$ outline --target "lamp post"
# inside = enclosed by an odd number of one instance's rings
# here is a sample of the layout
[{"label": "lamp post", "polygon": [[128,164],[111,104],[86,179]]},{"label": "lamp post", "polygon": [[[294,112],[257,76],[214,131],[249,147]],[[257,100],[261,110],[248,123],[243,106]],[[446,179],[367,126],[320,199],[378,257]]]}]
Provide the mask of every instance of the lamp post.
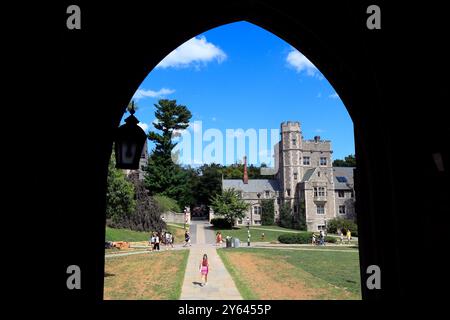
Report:
[{"label": "lamp post", "polygon": [[250,246],[250,236],[251,238],[250,231],[250,221],[249,217],[247,217],[247,221],[248,237],[248,246]]},{"label": "lamp post", "polygon": [[131,115],[124,120],[125,124],[121,126],[116,130],[115,137],[115,146],[116,168],[123,169],[139,169],[139,164],[141,155],[147,136],[142,128],[138,127],[139,120],[134,116],[135,110],[133,101],[129,110]]}]

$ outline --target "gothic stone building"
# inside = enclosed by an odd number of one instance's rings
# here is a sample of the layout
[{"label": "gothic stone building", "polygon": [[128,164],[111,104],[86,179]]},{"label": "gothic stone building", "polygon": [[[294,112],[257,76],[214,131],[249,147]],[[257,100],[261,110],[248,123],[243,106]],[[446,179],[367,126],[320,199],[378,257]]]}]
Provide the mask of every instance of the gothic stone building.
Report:
[{"label": "gothic stone building", "polygon": [[312,140],[304,140],[302,134],[299,122],[288,121],[281,124],[281,141],[275,145],[275,179],[248,179],[246,159],[244,157],[244,176],[243,180],[226,179],[222,180],[222,189],[234,188],[250,206],[246,217],[242,220],[237,221],[238,224],[245,224],[248,218],[252,225],[261,225],[261,199],[274,199],[275,220],[279,220],[279,209],[282,203],[289,202],[294,215],[298,215],[300,210],[304,210],[306,219],[307,228],[310,232],[326,228],[327,221],[336,217],[354,218],[355,214],[354,206],[353,167],[332,167],[332,157],[331,142],[327,140],[321,140],[318,135]]}]

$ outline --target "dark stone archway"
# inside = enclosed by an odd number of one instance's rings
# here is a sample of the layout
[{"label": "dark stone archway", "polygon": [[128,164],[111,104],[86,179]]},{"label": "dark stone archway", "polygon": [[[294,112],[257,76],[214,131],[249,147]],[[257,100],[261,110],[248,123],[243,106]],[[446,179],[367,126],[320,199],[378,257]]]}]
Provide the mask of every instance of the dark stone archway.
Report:
[{"label": "dark stone archway", "polygon": [[[438,276],[426,262],[432,261],[439,249],[426,246],[427,231],[435,227],[435,219],[430,213],[444,213],[444,194],[450,194],[442,173],[437,171],[432,158],[432,153],[441,153],[448,166],[443,137],[449,130],[442,117],[440,101],[444,94],[443,84],[437,82],[433,85],[415,81],[411,76],[411,52],[428,58],[427,67],[430,71],[422,73],[434,82],[439,59],[446,56],[442,50],[429,52],[423,49],[438,46],[430,35],[410,34],[394,20],[413,13],[383,5],[383,30],[373,31],[366,28],[366,8],[372,2],[364,1],[357,4],[350,1],[310,2],[294,5],[292,1],[239,0],[214,2],[208,1],[171,3],[163,1],[138,4],[124,2],[97,4],[82,2],[82,31],[69,31],[61,18],[61,35],[58,44],[60,74],[53,84],[63,99],[59,116],[65,120],[52,125],[51,132],[64,132],[60,142],[55,142],[54,158],[62,160],[46,169],[46,177],[54,187],[52,201],[44,205],[55,225],[53,237],[75,239],[79,245],[60,253],[56,262],[48,270],[55,279],[55,289],[60,289],[58,295],[74,302],[81,300],[98,301],[102,299],[105,190],[107,164],[111,149],[113,129],[117,126],[128,102],[143,79],[162,58],[183,42],[211,28],[235,21],[246,20],[268,30],[296,47],[314,63],[338,92],[353,119],[358,167],[356,177],[358,222],[360,231],[361,272],[364,282],[367,265],[378,264],[382,271],[382,290],[368,290],[363,286],[364,299],[388,299],[396,297],[412,297],[418,292],[427,293]],[[65,291],[65,267],[71,264],[79,264],[83,272],[83,291]],[[417,272],[426,272],[429,276],[425,279],[417,278],[413,284],[409,279]],[[415,234],[422,240],[412,248],[410,234]],[[432,25],[428,24],[437,39],[442,35]],[[426,109],[415,109],[412,105],[423,105]],[[61,4],[63,14],[68,4]],[[422,252],[419,260],[415,250]],[[434,186],[433,191],[425,186]]]}]

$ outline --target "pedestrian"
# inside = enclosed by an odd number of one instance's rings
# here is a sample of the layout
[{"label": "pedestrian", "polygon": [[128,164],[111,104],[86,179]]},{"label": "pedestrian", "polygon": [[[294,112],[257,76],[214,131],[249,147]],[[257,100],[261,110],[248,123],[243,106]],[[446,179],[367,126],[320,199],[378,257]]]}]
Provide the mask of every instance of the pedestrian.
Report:
[{"label": "pedestrian", "polygon": [[171,233],[167,232],[165,234],[165,242],[166,250],[170,249],[168,248],[170,244],[171,240],[170,239],[170,234]]},{"label": "pedestrian", "polygon": [[344,239],[344,235],[342,231],[342,229],[339,229],[338,233],[340,238],[340,244],[343,244]]},{"label": "pedestrian", "polygon": [[204,254],[199,266],[199,270],[201,274],[201,280],[202,282],[204,276],[204,282],[202,285],[202,286],[206,286],[207,284],[207,278],[209,270],[209,266],[207,254]]},{"label": "pedestrian", "polygon": [[347,238],[347,239],[348,242],[346,243],[350,244],[351,237],[351,233],[350,229],[348,229],[346,234]]},{"label": "pedestrian", "polygon": [[174,248],[173,243],[174,245],[174,237],[172,233],[170,233],[170,244],[172,248]]},{"label": "pedestrian", "polygon": [[159,252],[160,248],[160,235],[158,231],[155,235],[155,237],[154,250],[158,250]]},{"label": "pedestrian", "polygon": [[154,250],[155,242],[156,239],[155,232],[152,232],[152,235],[150,241],[150,248],[152,252]]},{"label": "pedestrian", "polygon": [[315,245],[316,243],[316,235],[314,232],[312,235],[312,245]]},{"label": "pedestrian", "polygon": [[324,245],[324,231],[321,229],[319,233],[320,245]]},{"label": "pedestrian", "polygon": [[186,229],[185,234],[185,244],[182,246],[186,247],[189,243],[190,246],[190,236],[188,231]]},{"label": "pedestrian", "polygon": [[223,242],[222,237],[222,236],[221,232],[219,232],[218,237],[219,246],[221,247],[222,245],[222,240]]}]

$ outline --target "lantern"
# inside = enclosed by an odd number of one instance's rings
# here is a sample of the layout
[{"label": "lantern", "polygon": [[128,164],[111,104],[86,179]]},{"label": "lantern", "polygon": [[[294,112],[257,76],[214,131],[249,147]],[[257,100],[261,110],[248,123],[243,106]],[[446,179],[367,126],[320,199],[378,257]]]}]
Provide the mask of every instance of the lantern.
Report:
[{"label": "lantern", "polygon": [[147,136],[142,128],[138,126],[139,121],[134,115],[134,101],[130,110],[129,111],[131,115],[125,119],[125,123],[117,129],[115,139],[116,168],[125,169],[138,169],[143,147],[147,138]]}]

